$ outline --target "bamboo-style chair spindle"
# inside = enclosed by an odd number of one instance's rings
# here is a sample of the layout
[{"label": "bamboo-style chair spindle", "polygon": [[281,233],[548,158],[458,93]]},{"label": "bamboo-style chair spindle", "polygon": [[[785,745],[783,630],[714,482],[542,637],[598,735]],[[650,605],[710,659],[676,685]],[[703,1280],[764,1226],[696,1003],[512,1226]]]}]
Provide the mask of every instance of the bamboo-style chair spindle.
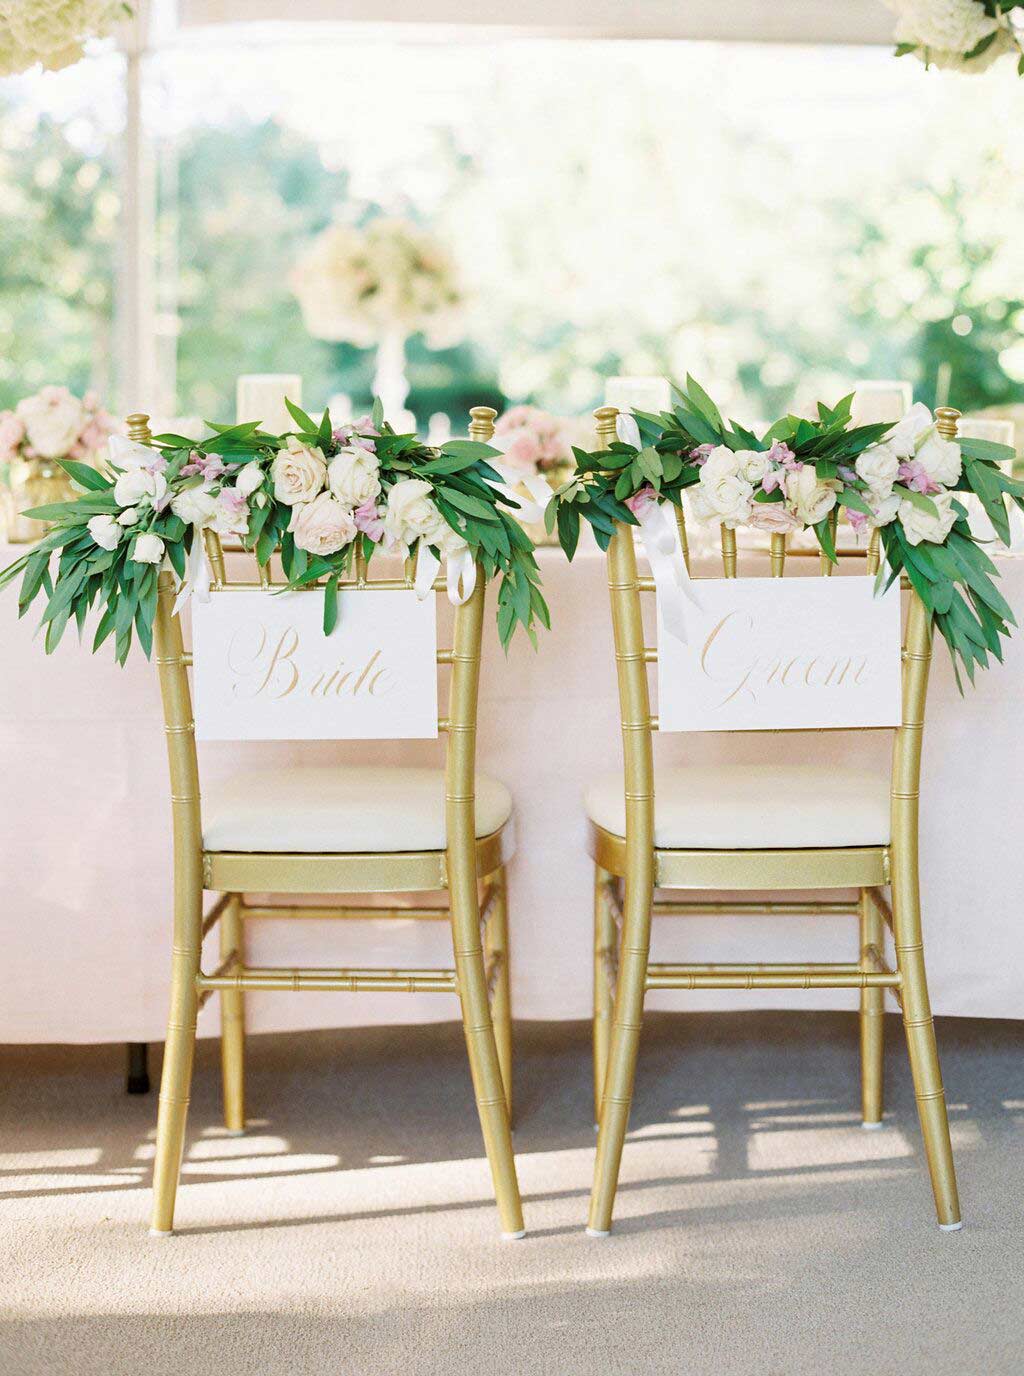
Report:
[{"label": "bamboo-style chair spindle", "polygon": [[[510,1131],[512,1051],[506,863],[513,852],[507,804],[491,805],[495,828],[482,835],[477,796],[476,751],[479,671],[486,587],[480,567],[473,594],[454,613],[453,649],[437,651],[437,664],[451,666],[447,716],[439,723],[446,736],[446,764],[436,797],[443,795],[445,838],[439,850],[268,851],[207,846],[204,836],[187,654],[180,619],[174,612],[176,581],[170,570],[160,573],[155,640],[169,759],[174,839],[174,913],[171,1004],[159,1102],[151,1233],[166,1237],[172,1230],[188,1109],[198,1011],[210,996],[220,996],[225,1126],[231,1134],[245,1131],[245,992],[250,989],[429,992],[459,995],[474,1091],[504,1237],[525,1235]],[[248,919],[287,919],[292,915],[318,918],[447,920],[452,934],[454,969],[251,968],[246,965],[245,926]],[[447,908],[380,908],[334,903],[295,910],[245,902],[244,893],[297,894],[417,893],[432,890],[447,892]],[[258,566],[258,583],[232,583],[218,536],[204,531],[214,594],[239,585],[273,593],[270,562]],[[373,596],[375,587],[399,588],[413,584],[413,563],[407,559],[403,579],[372,580],[358,547],[347,587],[352,595]],[[203,937],[218,925],[221,961],[212,974],[201,969]],[[480,406],[472,411],[471,436],[484,441],[491,439],[496,411]],[[151,441],[147,416],[128,417],[130,436],[142,444]],[[204,889],[222,894],[204,919]],[[480,885],[488,899],[481,933]]]},{"label": "bamboo-style chair spindle", "polygon": [[[919,787],[922,737],[931,648],[931,621],[922,601],[910,590],[904,628],[901,725],[894,730],[888,818],[880,798],[877,845],[803,842],[784,832],[774,849],[694,847],[683,830],[675,846],[655,844],[656,795],[647,668],[658,652],[644,647],[641,594],[652,589],[654,580],[637,577],[633,527],[619,524],[610,542],[607,563],[622,726],[624,777],[601,780],[590,793],[590,853],[594,862],[594,1093],[598,1140],[587,1232],[601,1238],[609,1232],[634,1083],[646,989],[771,988],[848,988],[860,990],[861,1098],[863,1127],[879,1128],[883,1120],[883,1006],[887,988],[900,1004],[938,1222],[945,1231],[959,1229],[961,1220],[947,1115],[926,981],[921,925],[918,850]],[[858,957],[848,962],[742,964],[650,963],[649,956],[652,917],[730,913],[856,913],[859,923]],[[776,891],[858,889],[858,902],[773,898],[709,903],[701,897],[654,901],[655,890]],[[768,561],[770,575],[782,578],[786,563],[786,537],[772,534]],[[722,528],[721,551],[725,577],[736,577],[736,535]],[[596,410],[599,446],[607,446],[615,432],[615,408]],[[878,573],[881,554],[879,532],[873,531],[864,555],[867,574]],[[938,408],[938,429],[946,438],[956,438],[958,411]],[[894,935],[895,966],[886,963],[884,940],[887,925]],[[695,785],[684,769],[674,785],[687,797]],[[734,766],[733,797],[745,794],[741,767]],[[836,790],[838,770],[823,773],[823,788]],[[822,558],[820,575],[832,576],[833,564]],[[623,817],[611,830],[604,817]],[[671,789],[672,770],[661,781]],[[773,805],[785,809],[784,794]],[[883,895],[891,887],[891,908]]]}]

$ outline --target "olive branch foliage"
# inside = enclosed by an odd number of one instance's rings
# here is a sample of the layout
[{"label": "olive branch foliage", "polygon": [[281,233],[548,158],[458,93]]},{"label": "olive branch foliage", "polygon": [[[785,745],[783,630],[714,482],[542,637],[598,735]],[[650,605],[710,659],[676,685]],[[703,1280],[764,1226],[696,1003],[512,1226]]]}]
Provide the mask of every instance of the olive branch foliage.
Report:
[{"label": "olive branch foliage", "polygon": [[[157,512],[150,507],[113,550],[101,549],[87,529],[88,520],[97,515],[118,516],[114,487],[119,469],[105,474],[85,464],[64,459],[60,464],[83,493],[75,499],[28,510],[25,516],[54,524],[37,544],[0,573],[0,588],[22,576],[18,605],[21,617],[38,598],[46,599],[42,617],[45,653],[53,653],[72,619],[81,638],[93,607],[100,611],[91,649],[112,638],[116,662],[124,664],[135,637],[147,657],[151,656],[159,567],[130,559],[136,535],[150,533],[164,541],[165,557],[183,580],[194,540],[203,538],[196,527],[181,520],[169,507]],[[532,541],[513,516],[519,504],[498,486],[503,480],[489,462],[500,452],[480,441],[454,439],[435,449],[412,434],[398,434],[385,421],[378,399],[371,414],[383,505],[393,483],[417,477],[431,483],[433,500],[444,521],[466,541],[487,582],[498,577],[497,627],[506,650],[518,625],[536,645],[536,625],[551,626]],[[199,442],[171,433],[154,436],[150,446],[168,461],[163,476],[174,495],[202,484],[202,476],[179,476],[197,453],[221,458],[228,484],[242,467],[254,461],[264,470],[265,504],[250,500],[248,529],[240,541],[264,566],[278,553],[287,583],[280,591],[324,583],[324,630],[328,635],[338,622],[338,586],[355,565],[357,546],[368,563],[379,547],[362,532],[335,555],[313,555],[297,548],[288,527],[293,508],[273,498],[269,469],[291,433],[304,445],[320,447],[327,462],[338,451],[327,410],[318,422],[288,401],[296,429],[277,436],[260,430],[257,421],[228,426],[207,422],[211,435]]]},{"label": "olive branch foliage", "polygon": [[[733,420],[726,421],[706,391],[689,375],[685,387],[673,385],[673,408],[659,413],[633,412],[643,444],[639,447],[616,439],[605,449],[590,452],[574,447],[576,467],[573,477],[559,488],[545,515],[548,532],[556,530],[562,549],[571,561],[577,548],[582,521],[589,522],[599,547],[607,550],[617,522],[635,526],[640,523],[625,502],[646,488],[681,508],[684,492],[699,481],[701,468],[694,450],[703,445],[724,445],[732,450],[766,451],[780,441],[804,464],[813,463],[818,479],[836,483],[836,506],[872,515],[866,499],[867,487],[853,469],[858,456],[892,429],[891,424],[851,425],[852,393],[831,408],[819,402],[816,420],[787,414],[759,436]],[[970,527],[966,506],[954,498],[955,522],[944,542],[910,544],[898,519],[879,528],[884,556],[875,589],[886,589],[904,573],[948,646],[959,687],[961,666],[973,684],[976,667],[988,667],[989,656],[1002,661],[1002,641],[1017,621],[994,581],[999,572]],[[959,439],[963,472],[952,491],[976,495],[1003,545],[1011,543],[1007,498],[1024,511],[1024,484],[1006,475],[998,465],[1014,458],[1013,448],[980,439]],[[824,556],[837,564],[834,522],[827,517],[812,527]],[[892,489],[900,498],[933,515],[937,510],[930,498],[898,482]],[[772,492],[756,491],[755,503],[783,502],[784,494],[777,488]]]}]

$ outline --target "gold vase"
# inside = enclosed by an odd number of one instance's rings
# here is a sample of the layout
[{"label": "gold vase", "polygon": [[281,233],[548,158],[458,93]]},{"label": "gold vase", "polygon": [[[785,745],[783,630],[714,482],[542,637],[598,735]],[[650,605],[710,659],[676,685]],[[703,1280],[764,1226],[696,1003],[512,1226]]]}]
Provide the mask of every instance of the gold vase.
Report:
[{"label": "gold vase", "polygon": [[9,543],[32,543],[40,539],[53,523],[27,518],[22,512],[51,503],[73,500],[76,494],[69,477],[54,459],[36,457],[15,459],[11,465],[9,489],[3,492],[3,522],[5,537]]}]

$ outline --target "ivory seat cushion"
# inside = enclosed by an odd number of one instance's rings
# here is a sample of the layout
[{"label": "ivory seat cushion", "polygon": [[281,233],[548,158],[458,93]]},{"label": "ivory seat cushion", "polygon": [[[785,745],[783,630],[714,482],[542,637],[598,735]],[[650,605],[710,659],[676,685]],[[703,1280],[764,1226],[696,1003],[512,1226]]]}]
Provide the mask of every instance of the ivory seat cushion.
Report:
[{"label": "ivory seat cushion", "polygon": [[[655,770],[655,846],[664,849],[778,849],[885,845],[890,841],[889,777],[885,774],[827,765],[802,764],[790,765],[761,764],[681,767]],[[624,785],[621,772],[600,778],[586,790],[585,803],[590,820],[615,835],[625,835]]]},{"label": "ivory seat cushion", "polygon": [[[244,771],[203,791],[203,848],[209,851],[347,853],[443,850],[446,843],[445,806],[445,777],[442,769],[362,766],[330,766]],[[505,785],[480,773],[476,777],[476,835],[481,838],[501,828],[511,815],[513,799]]]}]

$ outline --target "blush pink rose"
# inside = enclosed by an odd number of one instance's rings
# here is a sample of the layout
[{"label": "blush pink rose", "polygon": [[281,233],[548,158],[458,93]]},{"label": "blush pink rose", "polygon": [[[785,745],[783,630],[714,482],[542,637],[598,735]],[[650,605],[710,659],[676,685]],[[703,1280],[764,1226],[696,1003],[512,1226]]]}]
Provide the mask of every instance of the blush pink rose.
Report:
[{"label": "blush pink rose", "polygon": [[753,502],[748,524],[757,529],[771,533],[786,534],[802,529],[802,524],[793,512],[782,502],[768,503]]}]

